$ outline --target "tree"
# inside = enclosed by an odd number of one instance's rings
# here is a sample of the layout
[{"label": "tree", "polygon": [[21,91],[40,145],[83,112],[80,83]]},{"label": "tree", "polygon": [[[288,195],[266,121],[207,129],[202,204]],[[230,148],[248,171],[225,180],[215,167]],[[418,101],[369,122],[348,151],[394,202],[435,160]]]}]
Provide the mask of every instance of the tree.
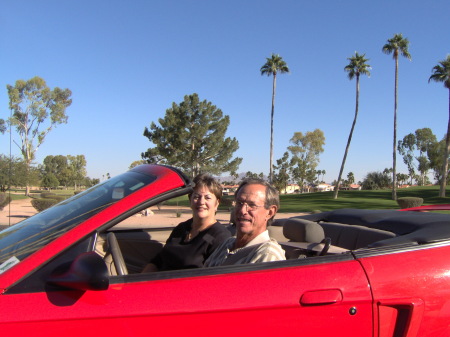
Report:
[{"label": "tree", "polygon": [[[68,117],[65,110],[71,105],[72,101],[70,98],[72,93],[69,89],[62,89],[55,87],[52,91],[41,77],[35,77],[27,81],[21,80],[16,81],[15,86],[7,85],[9,100],[9,106],[13,113],[8,122],[15,127],[15,129],[21,139],[21,143],[14,142],[20,149],[27,167],[28,172],[37,151],[44,141],[48,133],[56,126],[63,123],[67,123]],[[29,183],[26,184],[26,195],[29,195]]]},{"label": "tree", "polygon": [[288,149],[293,156],[291,160],[292,172],[293,179],[297,181],[300,188],[302,191],[305,182],[313,182],[316,176],[316,168],[319,162],[319,155],[324,151],[323,146],[325,143],[325,137],[323,133],[320,129],[317,129],[312,132],[307,132],[304,136],[302,132],[295,132],[290,141],[293,145],[289,146]]},{"label": "tree", "polygon": [[67,157],[68,161],[68,165],[70,174],[70,182],[74,185],[74,189],[76,190],[78,186],[82,185],[85,179],[87,173],[86,168],[85,169],[87,163],[84,155],[78,155],[74,156],[68,155]]},{"label": "tree", "polygon": [[100,179],[98,178],[92,178],[86,177],[85,181],[85,185],[88,187],[90,187],[96,185],[100,183]]},{"label": "tree", "polygon": [[[427,152],[427,156],[430,162],[430,168],[433,169],[435,178],[441,185],[441,180],[444,179],[444,174],[443,170],[445,165],[444,164],[445,159],[444,154],[446,150],[446,135],[441,141],[435,143],[430,146]],[[447,173],[446,184],[450,183],[449,182],[449,176]],[[448,161],[450,157],[446,157]]]},{"label": "tree", "polygon": [[[60,185],[67,187],[70,182],[71,172],[69,166],[67,157],[62,155],[58,155],[54,156],[53,155],[49,155],[44,158],[43,163],[42,175],[44,178],[48,175],[53,176],[57,179]],[[45,178],[50,181],[51,181],[51,178]]]},{"label": "tree", "polygon": [[446,189],[446,185],[448,173],[448,159],[450,151],[450,55],[448,55],[446,59],[441,61],[432,69],[433,73],[429,78],[429,82],[432,80],[436,82],[443,82],[445,88],[449,89],[449,115],[447,131],[445,144],[445,148],[443,156],[443,170],[442,168],[443,176],[440,182],[440,188],[439,197],[445,197]]},{"label": "tree", "polygon": [[320,181],[320,175],[322,174],[322,170],[316,170],[317,180],[318,184]]},{"label": "tree", "polygon": [[272,182],[273,178],[273,128],[274,112],[276,89],[276,80],[277,74],[289,73],[290,71],[286,63],[279,54],[272,54],[271,58],[266,58],[266,63],[260,68],[261,75],[273,76],[272,96],[271,115],[271,121],[270,144],[270,164],[269,181]]},{"label": "tree", "polygon": [[139,160],[132,162],[129,167],[130,170],[135,167],[146,163],[146,161],[144,160]]},{"label": "tree", "polygon": [[407,183],[409,176],[409,175],[402,173],[397,173],[397,180],[401,185],[402,183],[402,185]]},{"label": "tree", "polygon": [[0,119],[0,133],[3,134],[6,132],[6,123],[4,119]]},{"label": "tree", "polygon": [[34,184],[38,184],[39,180],[39,171],[33,167],[29,169],[27,175],[27,167],[25,162],[22,158],[16,157],[11,157],[0,154],[0,191],[6,191],[10,186],[25,187],[28,181]]},{"label": "tree", "polygon": [[179,104],[173,103],[171,108],[166,110],[165,118],[159,119],[160,127],[152,121],[150,129],[145,128],[143,135],[156,145],[140,155],[150,163],[161,162],[181,168],[192,177],[200,173],[220,174],[224,172],[230,172],[234,175],[243,159],[241,158],[230,159],[239,146],[238,140],[224,137],[230,122],[229,116],[223,114],[221,110],[206,100],[200,101],[196,93],[184,96],[184,101]]},{"label": "tree", "polygon": [[349,172],[347,175],[347,180],[349,185],[353,184],[355,181],[354,174],[353,172]]},{"label": "tree", "polygon": [[376,190],[383,189],[391,185],[392,181],[390,177],[391,170],[385,170],[382,172],[369,172],[364,179],[362,183],[362,189],[367,190]]},{"label": "tree", "polygon": [[56,188],[61,184],[53,173],[49,173],[44,176],[41,183],[41,186],[44,187],[52,189],[52,188]]},{"label": "tree", "polygon": [[261,171],[259,174],[249,171],[247,171],[245,175],[241,181],[245,179],[264,179],[264,175]]},{"label": "tree", "polygon": [[25,165],[24,161],[20,158],[15,157],[11,157],[1,154],[0,155],[0,192],[4,192],[11,186],[25,186],[25,181],[24,179],[25,175]]},{"label": "tree", "polygon": [[284,190],[286,194],[288,184],[290,179],[290,177],[289,173],[292,169],[290,160],[289,159],[289,154],[287,151],[282,155],[284,156],[276,161],[277,165],[275,166],[274,167],[274,176],[272,184],[281,192],[284,188]]},{"label": "tree", "polygon": [[[59,155],[55,156],[49,155],[44,158],[42,169],[43,180],[45,180],[46,184],[51,183],[55,183],[53,177],[57,180],[59,184],[66,187],[70,184],[74,185],[75,189],[79,186],[85,184],[86,178],[86,161],[84,155],[68,156]],[[54,187],[52,186],[43,185],[46,187]]]},{"label": "tree", "polygon": [[399,152],[403,157],[403,161],[407,166],[410,179],[410,183],[412,186],[412,180],[416,173],[415,172],[415,166],[413,161],[414,157],[414,151],[416,142],[416,138],[414,134],[411,133],[405,136],[404,136],[403,140],[399,140],[398,143],[398,147],[397,147]]},{"label": "tree", "polygon": [[[411,133],[407,135],[401,140],[398,141],[398,146],[397,148],[399,152],[403,157],[403,161],[407,166],[412,185],[412,180],[416,175],[415,171],[416,167],[420,173],[421,180],[419,178],[420,185],[424,185],[425,183],[427,171],[431,168],[428,156],[428,150],[438,141],[430,128],[423,128],[421,129],[417,129],[414,134]],[[417,166],[414,162],[414,158],[418,162]],[[414,151],[418,151],[417,156]]]},{"label": "tree", "polygon": [[350,62],[344,69],[348,74],[349,81],[356,77],[356,94],[355,113],[348,139],[337,181],[334,189],[333,196],[334,199],[337,199],[338,195],[339,186],[342,176],[348,152],[352,138],[353,133],[356,123],[358,115],[359,105],[359,93],[360,87],[359,83],[361,75],[366,75],[370,76],[370,71],[371,67],[366,63],[370,60],[365,58],[365,54],[359,56],[358,52],[355,52],[355,55],[349,58],[347,58]]},{"label": "tree", "polygon": [[421,175],[421,185],[426,185],[428,180],[427,174],[430,167],[430,161],[427,155],[428,151],[431,147],[431,146],[437,142],[437,139],[430,128],[422,128],[415,131],[417,149],[419,150],[419,156],[416,158],[418,162],[418,170]]},{"label": "tree", "polygon": [[410,60],[411,60],[411,56],[408,50],[409,43],[408,39],[403,37],[401,33],[399,34],[395,34],[393,38],[388,39],[387,43],[383,46],[382,51],[386,54],[393,54],[393,58],[395,61],[395,78],[394,101],[394,124],[393,147],[393,170],[392,175],[393,179],[392,190],[392,199],[395,200],[397,199],[397,191],[396,168],[396,161],[397,133],[397,109],[398,87],[398,58],[400,54]]}]

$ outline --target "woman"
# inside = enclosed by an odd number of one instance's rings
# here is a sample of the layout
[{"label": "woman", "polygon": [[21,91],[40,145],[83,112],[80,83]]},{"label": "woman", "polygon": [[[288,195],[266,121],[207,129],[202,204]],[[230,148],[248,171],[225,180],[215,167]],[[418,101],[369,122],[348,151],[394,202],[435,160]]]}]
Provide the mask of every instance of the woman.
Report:
[{"label": "woman", "polygon": [[203,267],[204,262],[221,243],[231,236],[226,227],[218,222],[215,217],[222,195],[222,186],[212,177],[205,174],[200,174],[194,178],[195,186],[193,192],[189,195],[190,205],[193,213],[193,217],[175,227],[162,250],[142,271],[145,272],[193,268]]}]

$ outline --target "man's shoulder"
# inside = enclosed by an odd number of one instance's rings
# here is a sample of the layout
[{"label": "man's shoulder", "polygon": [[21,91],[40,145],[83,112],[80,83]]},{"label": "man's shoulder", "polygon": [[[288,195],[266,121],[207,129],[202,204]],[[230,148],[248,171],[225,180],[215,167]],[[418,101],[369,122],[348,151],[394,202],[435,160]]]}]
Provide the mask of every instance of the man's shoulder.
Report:
[{"label": "man's shoulder", "polygon": [[283,250],[283,248],[281,246],[275,239],[271,238],[270,239],[266,241],[259,245],[259,249],[272,249]]},{"label": "man's shoulder", "polygon": [[255,258],[256,258],[262,262],[267,261],[285,260],[285,253],[282,247],[278,243],[276,240],[271,238],[271,239],[259,245],[256,251],[255,252]]}]

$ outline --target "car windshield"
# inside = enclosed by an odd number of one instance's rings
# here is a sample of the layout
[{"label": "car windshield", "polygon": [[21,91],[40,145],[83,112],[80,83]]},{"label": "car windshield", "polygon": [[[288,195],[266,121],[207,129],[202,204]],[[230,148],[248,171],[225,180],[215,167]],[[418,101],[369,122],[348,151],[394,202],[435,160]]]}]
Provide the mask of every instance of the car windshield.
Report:
[{"label": "car windshield", "polygon": [[9,259],[22,260],[58,237],[117,201],[134,192],[154,181],[157,177],[130,171],[108,180],[70,198],[15,225],[0,232],[0,265]]}]

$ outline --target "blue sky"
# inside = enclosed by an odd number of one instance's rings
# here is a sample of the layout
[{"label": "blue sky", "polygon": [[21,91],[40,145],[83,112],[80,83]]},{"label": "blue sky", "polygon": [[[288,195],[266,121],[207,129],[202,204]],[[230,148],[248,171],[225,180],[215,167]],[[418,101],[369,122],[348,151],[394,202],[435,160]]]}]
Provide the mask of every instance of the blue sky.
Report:
[{"label": "blue sky", "polygon": [[[432,68],[450,53],[450,37],[447,18],[450,8],[449,0],[402,0],[244,1],[182,0],[152,1],[137,0],[131,1],[106,0],[102,1],[3,0],[0,16],[0,119],[9,117],[6,85],[37,76],[44,78],[50,87],[70,88],[74,103],[68,108],[69,122],[53,130],[36,154],[39,163],[48,155],[86,155],[88,176],[101,179],[107,172],[113,176],[126,171],[133,161],[141,159],[139,155],[153,145],[143,135],[144,128],[162,117],[173,102],[180,103],[185,95],[195,93],[214,104],[231,118],[227,136],[236,137],[240,146],[236,155],[244,158],[239,171],[269,172],[269,143],[272,78],[260,75],[260,68],[272,53],[281,54],[292,73],[278,76],[274,126],[274,159],[282,158],[295,131],[307,132],[319,128],[325,133],[326,143],[317,169],[326,170],[325,180],[330,183],[337,178],[354,113],[355,99],[355,81],[349,81],[344,68],[355,51],[366,55],[372,68],[370,78],[362,76],[359,115],[344,172],[353,172],[358,182],[368,173],[392,166],[394,83],[394,63],[392,56],[383,54],[380,48],[397,32],[409,38],[412,61],[400,58],[399,74],[398,138],[423,127],[431,128],[439,140],[445,135],[448,118],[448,91],[439,83],[427,83]],[[9,135],[0,136],[0,153],[9,154]],[[399,155],[397,171],[408,173]],[[18,148],[12,145],[12,153],[18,155]]]}]

